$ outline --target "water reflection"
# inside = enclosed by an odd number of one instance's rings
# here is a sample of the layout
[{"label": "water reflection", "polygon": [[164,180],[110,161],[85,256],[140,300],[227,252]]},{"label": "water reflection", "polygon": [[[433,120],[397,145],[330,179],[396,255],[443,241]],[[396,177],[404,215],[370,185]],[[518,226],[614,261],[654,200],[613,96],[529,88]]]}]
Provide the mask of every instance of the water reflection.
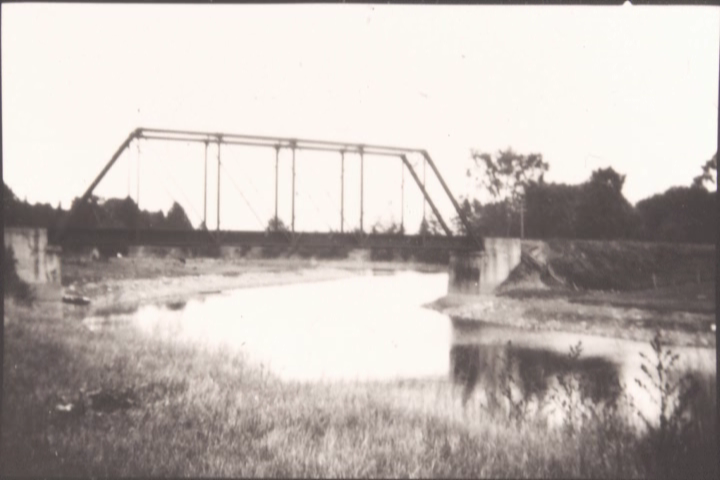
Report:
[{"label": "water reflection", "polygon": [[[453,319],[421,307],[447,293],[447,275],[406,272],[388,275],[367,271],[366,275],[334,281],[242,289],[156,306],[144,306],[135,312],[85,319],[95,329],[119,322],[133,325],[150,335],[174,342],[184,342],[216,348],[222,346],[242,351],[251,361],[263,364],[282,378],[297,380],[365,380],[451,378],[460,386],[465,402],[475,395],[486,400],[496,390],[502,375],[511,375],[518,394],[542,400],[556,387],[558,375],[580,373],[589,381],[582,386],[586,395],[598,401],[612,400],[620,394],[620,384],[641,408],[652,411],[654,402],[633,380],[641,377],[642,353],[653,359],[649,344],[626,340],[571,333],[521,330],[494,325]],[[676,348],[681,357],[680,369],[715,372],[715,349]],[[582,342],[583,352],[577,359],[568,358],[569,348]]]},{"label": "water reflection", "polygon": [[543,401],[555,385],[558,376],[576,376],[585,380],[578,385],[581,394],[597,403],[617,400],[621,390],[619,386],[619,374],[620,366],[605,358],[599,357],[581,357],[576,359],[550,350],[513,346],[511,342],[505,345],[490,345],[482,346],[477,344],[453,345],[450,350],[452,379],[464,387],[463,398],[465,403],[478,387],[486,392],[497,393],[509,385],[518,389],[518,395],[522,398]]},{"label": "water reflection", "polygon": [[[463,388],[463,401],[467,402],[474,394],[485,407],[493,404],[509,385],[514,389],[513,395],[540,404],[552,393],[562,392],[561,381],[572,378],[577,380],[577,393],[597,403],[615,402],[625,392],[637,409],[653,419],[659,412],[659,399],[655,393],[644,390],[637,384],[636,379],[647,380],[642,370],[643,362],[652,371],[655,355],[649,344],[621,339],[562,332],[520,330],[486,323],[470,322],[454,319],[451,351],[451,378]],[[675,367],[677,374],[688,372],[714,375],[716,350],[708,348],[672,347],[672,351],[679,354],[679,360]],[[579,345],[581,350],[574,357],[570,350]],[[643,361],[642,353],[648,360]]]}]

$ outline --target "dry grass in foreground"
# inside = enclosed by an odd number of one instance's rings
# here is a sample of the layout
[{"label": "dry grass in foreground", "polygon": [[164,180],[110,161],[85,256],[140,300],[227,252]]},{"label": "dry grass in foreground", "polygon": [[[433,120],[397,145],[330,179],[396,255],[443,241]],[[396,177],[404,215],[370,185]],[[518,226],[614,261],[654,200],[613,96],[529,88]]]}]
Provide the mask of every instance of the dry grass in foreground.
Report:
[{"label": "dry grass in foreground", "polygon": [[[597,417],[573,428],[550,429],[538,418],[488,414],[471,423],[456,415],[447,415],[447,402],[433,401],[424,388],[408,381],[389,384],[285,384],[231,352],[210,352],[188,346],[165,344],[143,336],[127,327],[93,334],[75,320],[52,317],[38,308],[26,309],[6,304],[4,376],[2,415],[2,456],[0,472],[4,476],[93,476],[332,477],[647,477],[676,476],[679,472],[692,478],[717,478],[715,419],[703,419],[706,430],[664,431],[661,446],[657,435],[642,436],[610,411],[599,412]],[[407,408],[398,398],[414,404],[425,402],[429,409]],[[667,458],[668,445],[684,446]],[[669,458],[677,470],[668,469]]]}]

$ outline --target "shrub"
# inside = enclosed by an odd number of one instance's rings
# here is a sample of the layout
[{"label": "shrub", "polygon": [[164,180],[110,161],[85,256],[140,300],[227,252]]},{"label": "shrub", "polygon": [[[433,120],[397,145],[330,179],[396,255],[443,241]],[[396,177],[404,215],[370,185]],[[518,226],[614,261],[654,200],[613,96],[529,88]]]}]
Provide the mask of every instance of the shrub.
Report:
[{"label": "shrub", "polygon": [[716,416],[713,411],[702,407],[706,402],[710,390],[702,385],[694,375],[687,373],[678,377],[673,368],[680,356],[664,345],[661,333],[657,331],[651,343],[654,359],[640,353],[644,361],[641,367],[645,378],[635,380],[640,387],[654,397],[653,400],[660,406],[656,423],[638,412],[648,429],[644,444],[643,456],[650,474],[658,478],[677,478],[681,476],[689,476],[695,478],[717,478],[717,461],[714,461],[717,445],[716,432],[707,431],[706,425],[716,425]]}]

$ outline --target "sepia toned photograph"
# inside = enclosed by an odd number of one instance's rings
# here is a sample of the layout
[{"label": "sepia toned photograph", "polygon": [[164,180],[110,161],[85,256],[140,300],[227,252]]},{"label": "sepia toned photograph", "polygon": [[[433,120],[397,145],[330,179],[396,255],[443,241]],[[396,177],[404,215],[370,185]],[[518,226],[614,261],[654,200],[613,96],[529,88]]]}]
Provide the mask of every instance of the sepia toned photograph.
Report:
[{"label": "sepia toned photograph", "polygon": [[614,5],[292,4],[2,3],[1,27],[3,272],[2,381],[0,412],[0,475],[4,478],[246,478],[718,478],[716,285],[718,105],[720,61],[720,8],[708,5],[634,5],[628,1]]}]

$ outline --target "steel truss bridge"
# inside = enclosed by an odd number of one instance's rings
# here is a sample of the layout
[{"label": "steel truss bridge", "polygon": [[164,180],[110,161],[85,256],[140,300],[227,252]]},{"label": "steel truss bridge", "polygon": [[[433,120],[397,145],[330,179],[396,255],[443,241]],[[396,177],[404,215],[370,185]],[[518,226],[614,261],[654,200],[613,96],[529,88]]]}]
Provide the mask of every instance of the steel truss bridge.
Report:
[{"label": "steel truss bridge", "polygon": [[[420,155],[423,160],[423,169],[428,165],[455,209],[466,232],[472,232],[468,221],[427,150],[355,143],[222,133],[143,128],[138,128],[130,133],[73,207],[61,227],[49,230],[49,241],[54,244],[80,246],[121,246],[136,245],[159,246],[188,246],[213,245],[244,246],[313,247],[323,248],[350,247],[378,249],[389,248],[464,250],[483,250],[482,240],[472,235],[454,235],[426,189],[425,184],[408,159],[409,155]],[[84,228],[72,227],[72,221],[80,206],[87,203],[98,185],[125,151],[135,142],[141,141],[199,143],[205,145],[204,212],[203,225],[207,225],[207,152],[209,144],[217,144],[217,227],[214,231],[203,229],[187,231],[138,229]],[[278,168],[280,150],[287,149],[292,152],[291,219],[288,231],[229,231],[220,229],[221,145],[236,145],[275,149],[275,219],[278,220]],[[410,174],[446,235],[411,235],[364,232],[364,155],[389,157],[401,161]],[[299,151],[338,152],[341,165],[340,233],[299,232],[295,230],[295,153]],[[345,157],[347,153],[360,155],[360,230],[352,233],[344,232],[345,207],[344,174]]]}]

